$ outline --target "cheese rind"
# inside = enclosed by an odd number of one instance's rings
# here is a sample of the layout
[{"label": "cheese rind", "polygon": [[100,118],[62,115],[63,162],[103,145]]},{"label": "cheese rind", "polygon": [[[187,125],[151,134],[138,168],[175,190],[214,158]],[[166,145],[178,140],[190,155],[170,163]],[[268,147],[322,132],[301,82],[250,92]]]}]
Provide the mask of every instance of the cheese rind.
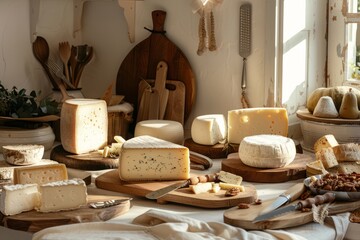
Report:
[{"label": "cheese rind", "polygon": [[24,145],[7,145],[2,147],[3,151],[3,155],[6,161],[11,164],[16,165],[31,165],[36,163],[40,161],[42,158],[44,154],[44,146],[42,145],[28,144]]},{"label": "cheese rind", "polygon": [[67,180],[68,178],[67,170],[65,164],[53,164],[49,165],[44,165],[25,167],[14,168],[13,176],[13,180],[14,184],[30,184],[32,183],[43,184],[55,181],[63,180]]},{"label": "cheese rind", "polygon": [[64,102],[61,109],[61,119],[60,123],[61,135],[61,142],[64,149],[70,153],[79,154],[86,153],[100,149],[101,149],[107,145],[108,131],[108,118],[106,102],[104,100],[90,99],[69,99]]},{"label": "cheese rind", "polygon": [[18,214],[22,212],[33,210],[38,203],[39,199],[38,198],[38,189],[37,184],[18,184],[16,185],[5,185],[1,194],[0,201],[0,210],[3,214],[8,216]]},{"label": "cheese rind", "polygon": [[190,166],[189,149],[183,146],[153,137],[144,135],[146,136],[141,136],[130,139],[123,144],[120,154],[119,163],[119,178],[125,181],[150,180],[184,180],[190,178]]},{"label": "cheese rind", "polygon": [[211,114],[207,115],[202,115],[195,118],[192,123],[191,128],[191,134],[192,140],[196,143],[204,145],[213,145],[225,140],[227,136],[227,126],[226,121],[224,115],[220,114]]},{"label": "cheese rind", "polygon": [[240,143],[244,137],[261,134],[267,134],[280,135],[286,137],[288,133],[288,119],[287,112],[285,108],[272,108],[250,108],[244,109],[232,110],[228,112],[228,142],[231,143],[240,144]]},{"label": "cheese rind", "polygon": [[35,209],[40,212],[55,212],[59,211],[76,209],[82,206],[87,204],[87,190],[85,182],[81,179],[76,179],[69,179],[71,180],[58,181],[45,184],[39,186],[39,203]]},{"label": "cheese rind", "polygon": [[296,147],[294,142],[292,139],[278,135],[260,134],[262,135],[257,135],[245,137],[242,141],[239,146],[239,156],[242,162],[247,165],[252,167],[261,168],[278,168],[283,167],[291,163],[295,159],[296,153]]},{"label": "cheese rind", "polygon": [[183,125],[180,123],[176,121],[166,120],[145,120],[137,123],[135,128],[134,135],[136,137],[146,135],[152,136],[161,139],[174,143],[179,144],[183,144],[184,140],[184,132]]}]

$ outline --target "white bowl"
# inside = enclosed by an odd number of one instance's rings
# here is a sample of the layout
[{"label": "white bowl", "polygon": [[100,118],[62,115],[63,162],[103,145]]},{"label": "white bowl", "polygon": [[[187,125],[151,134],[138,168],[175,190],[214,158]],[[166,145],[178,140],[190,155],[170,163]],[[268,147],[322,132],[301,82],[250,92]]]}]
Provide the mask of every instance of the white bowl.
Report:
[{"label": "white bowl", "polygon": [[302,147],[306,150],[314,152],[314,144],[318,139],[327,134],[333,134],[336,139],[339,143],[343,143],[360,142],[360,125],[352,124],[333,124],[313,121],[307,120],[302,120],[300,121],[303,138],[303,142]]}]

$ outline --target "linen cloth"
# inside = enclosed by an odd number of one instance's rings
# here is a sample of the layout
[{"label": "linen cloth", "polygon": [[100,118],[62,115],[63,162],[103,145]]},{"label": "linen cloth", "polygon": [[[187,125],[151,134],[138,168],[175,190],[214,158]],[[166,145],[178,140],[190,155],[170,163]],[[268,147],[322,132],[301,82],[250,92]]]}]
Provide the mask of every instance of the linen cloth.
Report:
[{"label": "linen cloth", "polygon": [[339,240],[343,239],[346,233],[349,223],[348,219],[349,213],[341,214],[327,218],[324,225],[316,223],[311,223],[297,227],[281,230],[247,231],[243,229],[219,222],[206,222],[184,216],[181,216],[158,210],[150,210],[135,218],[131,223],[121,223],[99,222],[72,224],[48,228],[40,231],[33,235],[33,240],[86,240],[100,239],[109,240],[170,240],[231,240],[235,239],[248,240],[273,240],[277,239],[288,240],[299,240],[314,239],[314,237],[319,240],[324,239],[328,240],[333,239]]}]

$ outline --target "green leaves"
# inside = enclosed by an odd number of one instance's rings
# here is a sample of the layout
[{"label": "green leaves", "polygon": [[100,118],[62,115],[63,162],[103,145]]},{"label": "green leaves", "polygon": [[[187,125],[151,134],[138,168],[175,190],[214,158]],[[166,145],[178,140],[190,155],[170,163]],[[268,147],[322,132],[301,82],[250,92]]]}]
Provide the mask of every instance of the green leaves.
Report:
[{"label": "green leaves", "polygon": [[58,107],[58,103],[54,100],[48,98],[42,99],[39,103],[37,99],[37,95],[35,91],[31,91],[28,96],[25,89],[21,89],[19,90],[14,86],[11,91],[7,90],[0,82],[0,116],[4,116],[16,118],[22,118],[37,117],[47,115],[51,115],[59,113]]}]

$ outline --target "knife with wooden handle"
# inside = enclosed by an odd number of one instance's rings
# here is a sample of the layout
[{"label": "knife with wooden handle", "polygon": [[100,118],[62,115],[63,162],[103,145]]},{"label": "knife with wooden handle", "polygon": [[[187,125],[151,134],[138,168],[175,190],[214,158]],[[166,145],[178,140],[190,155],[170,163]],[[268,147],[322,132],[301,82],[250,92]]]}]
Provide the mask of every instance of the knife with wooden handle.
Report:
[{"label": "knife with wooden handle", "polygon": [[312,198],[308,198],[304,200],[299,201],[298,203],[285,206],[274,210],[268,213],[266,213],[255,218],[253,222],[255,223],[258,222],[265,221],[272,218],[288,213],[292,211],[300,210],[303,208],[311,208],[313,204],[318,205],[320,205],[324,203],[330,203],[334,201],[335,199],[335,193],[331,192],[329,192],[323,195],[318,195]]}]

